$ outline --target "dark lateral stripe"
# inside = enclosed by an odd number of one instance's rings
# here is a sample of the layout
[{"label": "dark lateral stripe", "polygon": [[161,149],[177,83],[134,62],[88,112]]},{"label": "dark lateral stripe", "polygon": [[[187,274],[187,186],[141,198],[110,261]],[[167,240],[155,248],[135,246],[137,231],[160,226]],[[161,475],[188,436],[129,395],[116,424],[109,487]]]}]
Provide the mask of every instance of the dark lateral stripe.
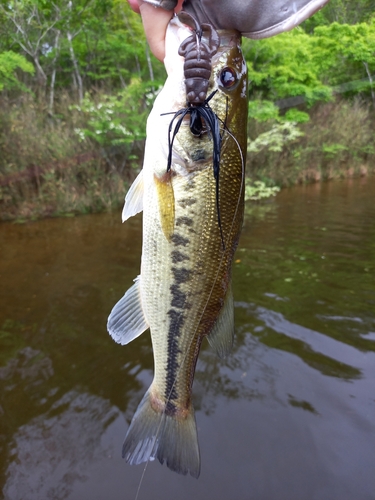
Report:
[{"label": "dark lateral stripe", "polygon": [[179,246],[184,246],[185,248],[189,242],[189,240],[175,233],[171,236],[171,240],[174,245]]},{"label": "dark lateral stripe", "polygon": [[182,217],[178,217],[175,222],[176,226],[180,226],[185,225],[189,227],[191,227],[193,224],[193,219],[190,218],[185,216],[180,216]]},{"label": "dark lateral stripe", "polygon": [[166,372],[166,382],[165,397],[167,401],[173,404],[173,400],[177,400],[178,397],[176,384],[175,384],[179,366],[177,360],[177,356],[180,352],[179,347],[179,338],[182,332],[182,327],[184,323],[185,319],[184,315],[179,311],[171,309],[167,313],[170,318],[170,322],[168,334],[168,352]]},{"label": "dark lateral stripe", "polygon": [[[180,289],[180,285],[187,282],[191,279],[192,272],[186,268],[173,267],[172,269],[174,280],[170,287],[171,295],[171,304],[172,308],[168,311],[169,321],[167,356],[166,376],[165,397],[167,401],[166,411],[173,413],[174,409],[174,403],[178,398],[176,383],[177,374],[179,369],[178,356],[180,352],[179,345],[179,339],[182,333],[182,329],[185,319],[184,311],[190,307],[188,303],[186,294]],[[175,233],[171,237],[171,241],[176,247],[181,246],[186,247],[189,243],[189,239]],[[172,263],[176,264],[185,260],[189,260],[188,256],[177,250],[171,251]],[[179,217],[179,224],[190,225],[190,219],[186,217]],[[183,200],[191,204],[196,201]]]},{"label": "dark lateral stripe", "polygon": [[179,251],[175,250],[171,252],[171,255],[173,264],[176,264],[182,262],[186,260],[190,260],[189,256],[186,255]]},{"label": "dark lateral stripe", "polygon": [[186,198],[178,201],[178,204],[183,208],[187,208],[185,207],[191,206],[196,203],[197,200],[193,198]]},{"label": "dark lateral stripe", "polygon": [[176,308],[183,309],[185,305],[186,301],[186,294],[180,290],[180,289],[179,285],[174,284],[170,286],[170,290],[172,294],[172,298],[171,305]]},{"label": "dark lateral stripe", "polygon": [[176,414],[177,408],[175,404],[171,400],[167,401],[165,408],[165,414],[170,416],[174,416]]},{"label": "dark lateral stripe", "polygon": [[192,272],[188,269],[184,268],[172,268],[172,270],[176,284],[178,285],[190,281]]}]

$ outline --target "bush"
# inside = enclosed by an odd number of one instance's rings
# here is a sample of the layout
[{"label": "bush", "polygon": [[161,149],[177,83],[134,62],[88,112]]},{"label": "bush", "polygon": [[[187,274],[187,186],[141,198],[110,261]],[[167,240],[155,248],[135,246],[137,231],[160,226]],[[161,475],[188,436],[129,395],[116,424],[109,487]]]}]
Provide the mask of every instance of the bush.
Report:
[{"label": "bush", "polygon": [[[0,149],[3,153],[0,157],[0,220],[19,218],[29,218],[68,213],[85,213],[110,209],[122,205],[127,184],[137,175],[134,168],[139,166],[143,151],[143,141],[136,141],[126,145],[128,153],[125,157],[121,152],[116,157],[114,144],[105,145],[95,140],[88,134],[82,138],[76,131],[88,129],[93,125],[87,115],[74,107],[68,94],[61,94],[56,104],[56,113],[52,118],[41,102],[30,94],[25,94],[14,102],[4,99],[0,103]],[[124,170],[124,160],[128,160],[128,168]],[[107,145],[113,149],[106,150]]]},{"label": "bush", "polygon": [[[309,122],[297,125],[302,133],[299,137],[288,136],[290,140],[284,140],[279,148],[264,147],[248,154],[248,173],[252,180],[270,180],[280,186],[290,185],[299,182],[307,182],[341,177],[351,175],[362,175],[367,172],[375,170],[375,144],[373,116],[370,112],[370,106],[359,99],[352,101],[339,101],[316,105],[311,112]],[[259,138],[269,137],[270,142],[274,141],[271,131],[280,126],[275,120],[260,122],[252,120],[249,125],[249,135],[255,138],[252,144],[259,142]]]}]

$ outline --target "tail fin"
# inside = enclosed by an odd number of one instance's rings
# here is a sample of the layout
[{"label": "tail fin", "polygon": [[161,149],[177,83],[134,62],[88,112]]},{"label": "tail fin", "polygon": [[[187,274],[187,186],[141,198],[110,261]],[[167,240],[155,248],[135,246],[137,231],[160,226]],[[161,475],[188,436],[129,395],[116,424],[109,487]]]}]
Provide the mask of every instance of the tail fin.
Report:
[{"label": "tail fin", "polygon": [[155,411],[151,406],[149,389],[140,403],[129,428],[123,446],[122,455],[129,464],[137,464],[158,458],[161,464],[166,463],[167,467],[176,472],[185,475],[189,472],[193,477],[198,478],[200,473],[200,456],[194,412],[192,406],[187,415],[182,418],[177,416],[171,416],[164,413]]}]

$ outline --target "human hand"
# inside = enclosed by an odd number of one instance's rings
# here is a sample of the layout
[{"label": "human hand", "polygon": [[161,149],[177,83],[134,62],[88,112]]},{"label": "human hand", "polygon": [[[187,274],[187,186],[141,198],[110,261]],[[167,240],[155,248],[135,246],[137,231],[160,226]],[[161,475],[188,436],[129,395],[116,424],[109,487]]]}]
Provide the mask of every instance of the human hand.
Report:
[{"label": "human hand", "polygon": [[[133,11],[141,14],[143,24],[147,40],[151,50],[155,57],[161,61],[163,61],[165,56],[165,41],[166,31],[168,24],[175,12],[179,12],[182,6],[183,0],[178,0],[177,7],[173,10],[166,10],[163,8],[156,8],[152,5],[141,0],[128,0],[129,3]],[[166,2],[165,5],[169,7],[175,3],[173,2]]]}]

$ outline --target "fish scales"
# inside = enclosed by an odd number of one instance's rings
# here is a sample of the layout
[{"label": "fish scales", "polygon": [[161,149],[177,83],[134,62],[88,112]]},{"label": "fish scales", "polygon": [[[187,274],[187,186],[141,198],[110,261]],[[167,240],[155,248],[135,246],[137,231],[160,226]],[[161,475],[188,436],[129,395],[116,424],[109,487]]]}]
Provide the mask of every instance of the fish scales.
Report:
[{"label": "fish scales", "polygon": [[[178,407],[187,407],[190,402],[192,374],[195,365],[196,345],[201,342],[201,337],[209,333],[223,304],[230,277],[230,269],[233,245],[223,255],[217,221],[215,190],[215,183],[212,173],[212,168],[209,164],[202,172],[195,176],[194,203],[188,206],[184,203],[187,193],[185,186],[188,181],[178,178],[173,183],[175,198],[175,219],[184,218],[190,222],[177,225],[169,243],[162,233],[157,209],[150,204],[150,211],[144,209],[144,217],[150,217],[150,221],[145,223],[151,230],[145,234],[145,247],[148,258],[142,260],[142,293],[148,306],[145,310],[145,315],[154,327],[152,337],[155,356],[155,378],[153,386],[158,394],[175,401]],[[220,194],[223,198],[228,186],[234,192],[233,183],[223,176]],[[230,218],[223,217],[223,226],[224,234],[229,234],[225,230],[232,222]],[[185,355],[185,364],[188,370],[182,370],[177,379],[177,370],[182,364]],[[235,241],[239,227],[235,227],[232,231]],[[180,256],[179,263],[172,257],[176,254]],[[193,341],[190,332],[196,332]],[[174,382],[174,392],[170,393]],[[155,289],[155,282],[160,285]],[[164,335],[167,328],[168,336]],[[161,264],[155,267],[155,262]],[[167,254],[170,258],[164,259]]]},{"label": "fish scales", "polygon": [[[156,100],[148,121],[144,166],[142,177],[128,193],[124,210],[125,218],[139,210],[139,196],[143,198],[143,246],[140,278],[115,307],[109,319],[108,328],[114,339],[125,345],[150,325],[155,369],[153,382],[140,404],[129,429],[123,448],[125,458],[130,463],[139,463],[156,457],[174,471],[199,476],[200,461],[194,414],[191,399],[195,367],[202,340],[206,335],[219,354],[225,355],[231,346],[233,330],[233,302],[231,288],[231,268],[243,221],[244,161],[246,149],[247,99],[247,72],[240,48],[240,38],[236,32],[220,32],[221,45],[212,61],[213,70],[209,84],[209,92],[219,89],[209,104],[230,132],[222,130],[222,137],[219,185],[219,200],[223,241],[219,229],[216,193],[216,181],[213,174],[212,141],[207,132],[198,138],[190,132],[188,119],[183,122],[174,142],[172,168],[166,173],[166,159],[168,147],[168,132],[171,116],[161,114],[183,108],[186,102],[183,74],[183,58],[177,55],[178,44],[192,33],[176,21],[171,21],[167,36],[167,55],[165,63],[168,73],[167,82]],[[237,82],[228,90],[220,85],[220,76],[227,66],[235,71]],[[140,312],[129,312],[130,307],[139,307]]]}]

